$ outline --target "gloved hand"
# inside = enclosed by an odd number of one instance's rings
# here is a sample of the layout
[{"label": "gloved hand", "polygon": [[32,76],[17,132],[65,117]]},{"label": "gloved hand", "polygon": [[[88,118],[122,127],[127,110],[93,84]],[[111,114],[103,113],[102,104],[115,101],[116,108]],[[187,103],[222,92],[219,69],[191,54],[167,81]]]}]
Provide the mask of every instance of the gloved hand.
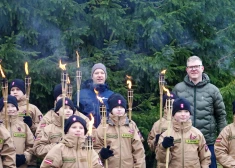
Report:
[{"label": "gloved hand", "polygon": [[24,119],[23,118],[24,123],[26,123],[30,128],[32,125],[32,118],[29,116],[25,116],[23,117]]},{"label": "gloved hand", "polygon": [[174,143],[174,139],[171,135],[170,137],[164,137],[164,139],[162,143],[162,145],[164,148],[168,148],[175,145],[174,144],[173,141]]},{"label": "gloved hand", "polygon": [[110,150],[110,146],[107,146],[107,148],[102,148],[99,154],[100,154],[100,156],[104,159],[108,159],[109,157],[114,156],[113,152],[114,151]]},{"label": "gloved hand", "polygon": [[161,134],[157,134],[155,138],[155,140],[154,144],[157,145],[159,140],[159,138]]},{"label": "gloved hand", "polygon": [[24,164],[25,164],[26,160],[25,155],[23,154],[16,154],[16,166],[19,167]]}]

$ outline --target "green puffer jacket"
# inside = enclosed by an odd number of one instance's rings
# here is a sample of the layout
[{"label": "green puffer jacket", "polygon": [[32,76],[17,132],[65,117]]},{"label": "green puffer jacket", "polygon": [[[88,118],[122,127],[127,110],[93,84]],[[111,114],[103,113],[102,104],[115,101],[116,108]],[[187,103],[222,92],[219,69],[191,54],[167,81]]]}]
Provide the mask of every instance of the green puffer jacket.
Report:
[{"label": "green puffer jacket", "polygon": [[222,96],[219,90],[215,85],[211,84],[208,75],[207,75],[203,73],[203,80],[196,85],[194,85],[194,83],[190,81],[188,75],[186,75],[183,82],[177,84],[173,90],[173,92],[177,94],[180,97],[186,98],[190,103],[192,112],[191,117],[193,124],[193,126],[199,129],[203,134],[205,138],[208,145],[213,145],[217,136],[223,128],[227,125],[225,107]]}]

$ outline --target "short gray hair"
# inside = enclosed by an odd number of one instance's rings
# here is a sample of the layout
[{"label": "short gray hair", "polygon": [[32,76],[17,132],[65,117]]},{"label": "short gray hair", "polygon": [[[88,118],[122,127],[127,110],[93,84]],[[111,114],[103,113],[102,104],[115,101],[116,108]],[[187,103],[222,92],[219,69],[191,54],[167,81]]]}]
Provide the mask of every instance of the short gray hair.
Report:
[{"label": "short gray hair", "polygon": [[197,56],[190,56],[187,60],[187,64],[189,62],[199,60],[202,64],[202,60]]}]

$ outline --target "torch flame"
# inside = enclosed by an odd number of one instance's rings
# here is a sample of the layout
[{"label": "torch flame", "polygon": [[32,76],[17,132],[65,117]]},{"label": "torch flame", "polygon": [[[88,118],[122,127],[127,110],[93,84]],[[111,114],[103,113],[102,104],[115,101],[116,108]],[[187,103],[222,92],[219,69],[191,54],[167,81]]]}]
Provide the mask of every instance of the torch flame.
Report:
[{"label": "torch flame", "polygon": [[60,59],[59,66],[62,70],[66,70],[66,64],[62,64],[61,60]]},{"label": "torch flame", "polygon": [[79,56],[80,58],[78,51],[76,51],[77,59],[77,68],[79,68]]},{"label": "torch flame", "polygon": [[0,67],[0,71],[3,78],[5,78],[5,74],[4,74],[1,64]]},{"label": "torch flame", "polygon": [[169,89],[165,88],[165,86],[163,86],[163,89],[166,93],[167,91],[167,96],[170,97],[170,94]]},{"label": "torch flame", "polygon": [[98,95],[99,92],[95,89],[94,90],[94,91],[97,96],[97,98],[100,102],[101,103],[103,104],[104,103],[102,98],[99,96]]},{"label": "torch flame", "polygon": [[126,82],[128,86],[129,89],[131,89],[132,85],[131,78],[132,80],[132,77],[127,75],[126,76],[127,78],[127,82]]},{"label": "torch flame", "polygon": [[162,69],[161,74],[165,74],[166,73],[166,69],[164,70],[163,71]]},{"label": "torch flame", "polygon": [[28,62],[25,62],[25,72],[27,76],[29,74],[28,69]]},{"label": "torch flame", "polygon": [[67,84],[70,84],[70,80],[68,76]]},{"label": "torch flame", "polygon": [[92,114],[90,114],[91,120],[89,123],[88,134],[88,136],[91,136],[92,134],[92,129],[94,122],[94,118]]}]

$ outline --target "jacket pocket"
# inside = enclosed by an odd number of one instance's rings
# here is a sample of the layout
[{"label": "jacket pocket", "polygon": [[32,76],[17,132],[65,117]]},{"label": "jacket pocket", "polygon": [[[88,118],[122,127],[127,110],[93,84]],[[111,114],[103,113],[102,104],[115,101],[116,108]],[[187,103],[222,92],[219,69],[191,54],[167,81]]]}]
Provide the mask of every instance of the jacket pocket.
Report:
[{"label": "jacket pocket", "polygon": [[134,164],[133,157],[128,157],[130,158],[126,158],[122,160],[122,164],[121,167],[122,167],[125,168],[123,167],[128,168],[132,168]]}]

